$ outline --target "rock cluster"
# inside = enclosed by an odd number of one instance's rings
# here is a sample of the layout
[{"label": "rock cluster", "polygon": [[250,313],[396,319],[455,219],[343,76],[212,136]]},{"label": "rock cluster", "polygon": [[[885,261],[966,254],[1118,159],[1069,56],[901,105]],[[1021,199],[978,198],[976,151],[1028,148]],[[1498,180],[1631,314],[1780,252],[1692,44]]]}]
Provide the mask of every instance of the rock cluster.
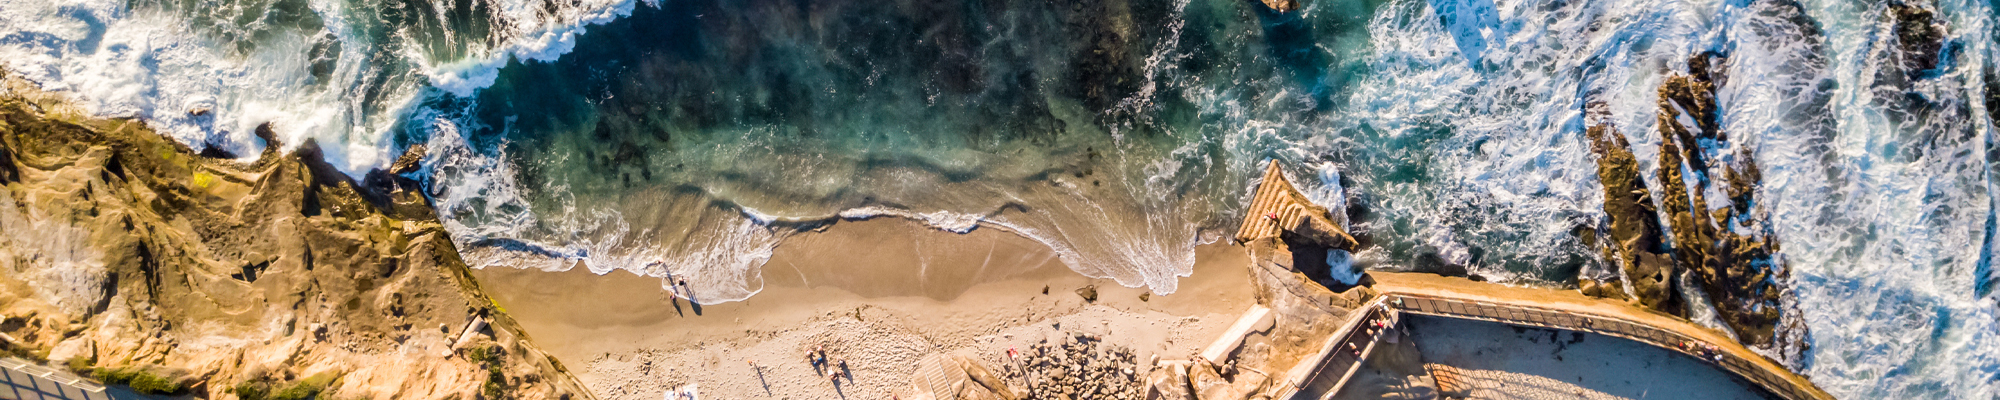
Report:
[{"label": "rock cluster", "polygon": [[[1677,297],[1679,272],[1684,270],[1713,305],[1721,321],[1732,329],[1745,344],[1779,353],[1782,359],[1794,360],[1803,352],[1805,329],[1787,283],[1789,271],[1782,257],[1775,257],[1779,249],[1765,210],[1758,206],[1756,189],[1762,185],[1760,169],[1747,145],[1736,144],[1720,126],[1716,90],[1727,82],[1726,59],[1712,51],[1689,58],[1687,73],[1668,77],[1658,91],[1657,135],[1661,143],[1657,174],[1662,184],[1655,210],[1653,193],[1638,176],[1637,164],[1623,135],[1602,122],[1587,128],[1605,191],[1605,209],[1611,224],[1603,253],[1623,270],[1627,286],[1642,305],[1685,316],[1683,301]],[[1601,282],[1579,282],[1583,292],[1604,297],[1621,297]],[[1671,245],[1662,237],[1661,216],[1667,221],[1664,234],[1671,235]]]},{"label": "rock cluster", "polygon": [[1025,387],[1026,399],[1139,399],[1143,393],[1138,374],[1144,373],[1144,366],[1139,365],[1132,350],[1121,346],[1105,346],[1097,338],[1087,335],[1066,335],[1062,343],[1050,343],[1046,340],[1024,351],[1017,368],[1008,368],[1004,376],[1007,381],[1028,383]]}]

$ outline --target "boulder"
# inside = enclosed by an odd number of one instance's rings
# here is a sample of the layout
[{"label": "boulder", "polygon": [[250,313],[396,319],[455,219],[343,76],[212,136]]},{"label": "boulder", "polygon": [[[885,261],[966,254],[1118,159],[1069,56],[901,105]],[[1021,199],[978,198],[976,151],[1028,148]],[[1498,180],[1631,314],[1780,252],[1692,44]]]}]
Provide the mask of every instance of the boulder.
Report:
[{"label": "boulder", "polygon": [[1012,392],[1005,382],[977,362],[962,356],[954,356],[955,361],[965,372],[969,378],[997,398],[1003,400],[1015,400],[1023,398]]},{"label": "boulder", "polygon": [[1261,0],[1260,2],[1265,6],[1274,11],[1281,12],[1289,12],[1297,9],[1300,6],[1296,0]]}]

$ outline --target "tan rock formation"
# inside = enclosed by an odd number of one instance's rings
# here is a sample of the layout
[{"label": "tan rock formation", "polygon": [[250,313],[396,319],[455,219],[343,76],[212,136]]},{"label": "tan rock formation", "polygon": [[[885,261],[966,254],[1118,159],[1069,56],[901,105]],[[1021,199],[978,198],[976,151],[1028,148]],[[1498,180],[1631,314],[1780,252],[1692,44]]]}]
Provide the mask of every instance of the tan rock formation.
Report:
[{"label": "tan rock formation", "polygon": [[1295,10],[1299,7],[1299,3],[1295,0],[1260,0],[1261,3],[1272,10],[1279,12],[1289,12]]},{"label": "tan rock formation", "polygon": [[[1747,145],[1731,145],[1729,136],[1719,128],[1715,90],[1726,81],[1721,57],[1706,52],[1689,59],[1689,74],[1669,77],[1659,90],[1658,134],[1661,141],[1659,175],[1663,185],[1662,205],[1667,215],[1677,261],[1691,271],[1724,323],[1732,328],[1744,344],[1778,352],[1784,360],[1796,360],[1804,345],[1804,325],[1786,286],[1789,270],[1776,255],[1779,246],[1763,211],[1754,200],[1756,187],[1761,186],[1761,173]],[[1715,188],[1728,199],[1708,199]],[[1733,149],[1737,151],[1729,158],[1715,153]],[[1723,182],[1713,182],[1718,175]]]},{"label": "tan rock formation", "polygon": [[1683,314],[1683,301],[1672,284],[1679,271],[1667,250],[1652,196],[1639,172],[1637,161],[1625,137],[1609,124],[1598,124],[1587,127],[1586,134],[1597,157],[1598,175],[1604,191],[1604,208],[1609,220],[1608,241],[1603,248],[1606,261],[1615,263],[1629,281],[1579,282],[1579,289],[1592,296],[1623,299],[1627,297],[1621,283],[1628,283],[1631,292],[1642,306],[1677,315]]},{"label": "tan rock formation", "polygon": [[1330,219],[1331,214],[1329,210],[1310,201],[1286,179],[1278,162],[1274,160],[1268,163],[1260,185],[1247,208],[1244,221],[1235,237],[1237,243],[1246,243],[1262,238],[1290,235],[1305,242],[1333,249],[1354,251],[1358,242]]},{"label": "tan rock formation", "polygon": [[1145,382],[1146,388],[1145,400],[1197,400],[1190,384],[1186,363],[1177,363],[1169,365],[1164,365],[1154,369],[1147,377]]},{"label": "tan rock formation", "polygon": [[[113,380],[171,381],[160,389],[205,398],[255,398],[316,393],[321,398],[589,398],[556,361],[541,354],[512,320],[483,295],[439,224],[427,214],[398,213],[398,209],[426,209],[417,193],[371,193],[321,161],[312,143],[286,154],[275,143],[253,164],[207,158],[132,121],[55,117],[15,89],[0,98],[0,203],[0,315],[17,351],[54,359]],[[493,322],[486,328],[462,333],[476,317]],[[404,181],[392,187],[415,188]]]}]

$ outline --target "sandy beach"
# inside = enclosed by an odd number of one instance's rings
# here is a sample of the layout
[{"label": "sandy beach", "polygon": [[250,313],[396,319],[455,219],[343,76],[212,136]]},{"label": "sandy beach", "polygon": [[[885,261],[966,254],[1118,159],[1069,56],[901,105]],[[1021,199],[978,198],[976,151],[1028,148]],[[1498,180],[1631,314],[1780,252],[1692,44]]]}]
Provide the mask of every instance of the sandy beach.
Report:
[{"label": "sandy beach", "polygon": [[[476,273],[491,296],[599,397],[610,399],[657,399],[670,389],[693,385],[707,398],[890,398],[907,387],[920,359],[937,354],[957,354],[999,364],[1009,348],[1024,349],[1047,338],[1059,344],[1066,335],[1091,334],[1104,338],[1103,346],[1130,348],[1141,365],[1154,356],[1183,359],[1207,345],[1254,302],[1241,248],[1220,244],[1201,245],[1193,275],[1182,279],[1178,292],[1160,296],[1073,273],[1042,245],[999,230],[980,229],[962,235],[940,232],[906,220],[883,218],[844,222],[787,240],[764,267],[765,289],[747,301],[698,306],[670,297],[658,279],[617,272],[599,276],[580,268],[558,273],[490,267]],[[822,345],[834,360],[845,360],[852,377],[838,386],[806,361],[805,352]],[[1094,287],[1097,300],[1088,302],[1077,289]]]}]

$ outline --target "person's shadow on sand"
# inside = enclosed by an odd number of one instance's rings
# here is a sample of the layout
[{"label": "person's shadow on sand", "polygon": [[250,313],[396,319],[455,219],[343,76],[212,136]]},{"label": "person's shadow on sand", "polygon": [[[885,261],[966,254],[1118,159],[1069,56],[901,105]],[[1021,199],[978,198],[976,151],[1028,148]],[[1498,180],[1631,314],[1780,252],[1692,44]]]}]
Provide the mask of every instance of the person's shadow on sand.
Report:
[{"label": "person's shadow on sand", "polygon": [[[682,291],[687,298],[689,306],[697,316],[703,315],[702,306],[694,297],[692,293],[686,293]],[[670,301],[674,307],[678,316],[686,316],[679,301],[681,300],[682,294],[669,293]]]},{"label": "person's shadow on sand", "polygon": [[768,396],[772,395],[771,389],[761,366],[758,366],[753,364],[752,367],[755,371],[763,388]]}]

